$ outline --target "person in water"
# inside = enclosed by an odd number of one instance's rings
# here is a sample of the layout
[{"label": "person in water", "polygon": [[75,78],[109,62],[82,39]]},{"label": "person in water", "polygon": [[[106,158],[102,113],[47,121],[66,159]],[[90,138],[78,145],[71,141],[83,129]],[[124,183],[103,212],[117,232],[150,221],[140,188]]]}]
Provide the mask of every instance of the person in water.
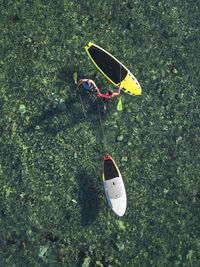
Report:
[{"label": "person in water", "polygon": [[77,94],[79,90],[79,86],[82,84],[91,101],[94,103],[95,102],[97,97],[96,93],[96,89],[97,87],[94,81],[90,79],[80,79],[77,84]]},{"label": "person in water", "polygon": [[90,79],[80,79],[78,82],[77,86],[77,90],[78,90],[80,85],[82,84],[85,89],[89,92],[91,92],[97,89],[97,87],[94,81]]},{"label": "person in water", "polygon": [[105,94],[101,94],[98,88],[96,88],[96,89],[98,96],[102,98],[104,103],[104,110],[106,110],[106,103],[110,102],[111,100],[112,102],[112,98],[119,95],[120,94],[121,86],[122,85],[118,86],[118,88],[119,88],[117,93],[113,93],[113,91],[111,90],[107,91],[109,92]]}]

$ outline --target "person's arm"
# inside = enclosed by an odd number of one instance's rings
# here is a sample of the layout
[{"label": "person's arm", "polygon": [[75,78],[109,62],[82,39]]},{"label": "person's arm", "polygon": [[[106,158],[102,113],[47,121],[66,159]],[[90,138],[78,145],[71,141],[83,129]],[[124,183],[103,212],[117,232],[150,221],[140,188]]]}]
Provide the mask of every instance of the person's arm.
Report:
[{"label": "person's arm", "polygon": [[113,93],[113,96],[116,96],[120,94],[121,86],[122,85],[120,85],[117,93]]},{"label": "person's arm", "polygon": [[96,86],[96,89],[98,96],[107,98],[107,94],[101,94],[98,88]]},{"label": "person's arm", "polygon": [[81,83],[82,84],[88,80],[86,79],[80,79],[78,82],[78,85],[79,87]]},{"label": "person's arm", "polygon": [[96,88],[96,89],[98,96],[107,98],[108,96],[108,94],[102,94],[100,93],[98,88]]},{"label": "person's arm", "polygon": [[91,80],[91,81],[93,88],[97,90],[98,89],[94,81]]},{"label": "person's arm", "polygon": [[96,88],[96,89],[98,96],[102,97],[102,95],[97,87]]}]

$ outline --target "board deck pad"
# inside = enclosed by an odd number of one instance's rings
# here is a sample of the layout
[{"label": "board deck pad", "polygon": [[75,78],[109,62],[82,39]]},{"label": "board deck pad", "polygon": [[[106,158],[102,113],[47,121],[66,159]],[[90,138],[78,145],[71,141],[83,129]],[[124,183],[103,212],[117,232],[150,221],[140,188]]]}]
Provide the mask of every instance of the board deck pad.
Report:
[{"label": "board deck pad", "polygon": [[121,197],[123,195],[124,191],[123,189],[122,191],[123,185],[122,180],[117,177],[118,178],[113,178],[112,180],[108,180],[105,182],[106,184],[107,191],[110,198],[111,199],[117,199]]},{"label": "board deck pad", "polygon": [[116,84],[118,84],[126,77],[127,73],[127,71],[121,64],[108,54],[104,52],[102,50],[95,46],[91,46],[88,50],[92,58],[103,72]]},{"label": "board deck pad", "polygon": [[121,86],[121,90],[126,93],[130,95],[141,95],[142,90],[140,85],[137,80],[134,76],[122,63],[109,53],[105,50],[99,46],[94,44],[90,41],[86,47],[85,45],[85,49],[89,57],[102,74],[112,83],[116,86]]},{"label": "board deck pad", "polygon": [[105,180],[109,180],[119,176],[119,174],[114,164],[113,165],[113,161],[110,159],[106,159],[104,165],[104,170]]}]

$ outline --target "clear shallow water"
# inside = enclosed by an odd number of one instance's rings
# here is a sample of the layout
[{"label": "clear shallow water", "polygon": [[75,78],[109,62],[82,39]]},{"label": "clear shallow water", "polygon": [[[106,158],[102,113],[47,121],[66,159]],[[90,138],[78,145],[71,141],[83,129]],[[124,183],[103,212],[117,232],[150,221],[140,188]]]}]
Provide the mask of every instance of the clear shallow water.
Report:
[{"label": "clear shallow water", "polygon": [[[3,245],[0,250],[1,265],[8,266],[154,266],[198,266],[200,241],[199,232],[199,158],[198,154],[199,134],[199,28],[199,5],[197,1],[189,2],[184,1],[152,2],[113,1],[112,5],[104,2],[80,1],[47,2],[5,1],[3,5],[1,20],[0,102],[1,106],[0,119],[0,172],[1,200],[0,235]],[[97,106],[84,103],[88,119],[84,118],[79,99],[74,92],[73,72],[77,71],[79,78],[88,77],[93,78],[103,93],[108,89],[115,89],[97,70],[86,55],[84,48],[89,40],[101,46],[114,55],[130,69],[141,84],[143,91],[143,96],[133,97],[122,94],[123,112],[117,113],[117,98],[109,105],[106,115],[101,116],[104,133],[104,144],[102,140],[102,135]],[[128,205],[125,217],[117,218],[109,207],[104,194],[101,173],[103,157],[109,152],[116,161],[124,179],[127,193]],[[117,142],[117,136],[122,136],[122,141]]]}]

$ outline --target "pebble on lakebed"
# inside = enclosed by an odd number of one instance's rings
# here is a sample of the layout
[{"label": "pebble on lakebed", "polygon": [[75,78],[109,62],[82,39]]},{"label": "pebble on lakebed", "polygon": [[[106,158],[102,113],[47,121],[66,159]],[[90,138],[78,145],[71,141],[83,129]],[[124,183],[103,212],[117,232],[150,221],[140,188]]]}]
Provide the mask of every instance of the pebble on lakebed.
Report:
[{"label": "pebble on lakebed", "polygon": [[117,135],[117,141],[119,141],[119,142],[123,140],[123,135],[119,135],[118,137]]}]

